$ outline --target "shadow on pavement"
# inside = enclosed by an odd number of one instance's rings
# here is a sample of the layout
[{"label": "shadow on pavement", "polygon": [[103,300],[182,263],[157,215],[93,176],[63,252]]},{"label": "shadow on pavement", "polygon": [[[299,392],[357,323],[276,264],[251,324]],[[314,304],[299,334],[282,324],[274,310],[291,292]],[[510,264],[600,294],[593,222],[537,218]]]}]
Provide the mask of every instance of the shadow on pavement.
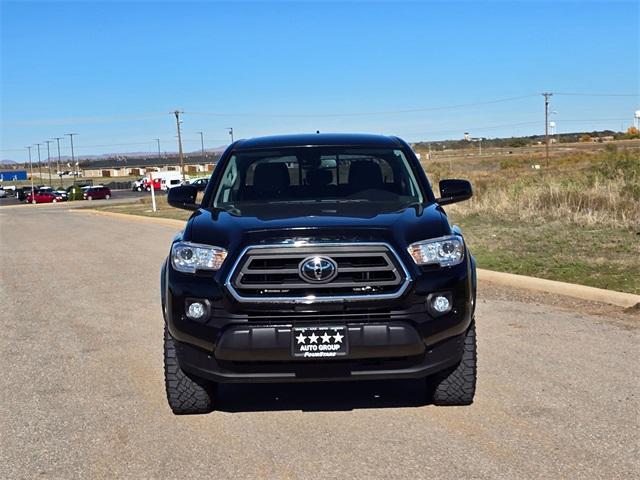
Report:
[{"label": "shadow on pavement", "polygon": [[283,411],[287,410],[310,411],[348,411],[356,409],[414,407],[420,407],[428,404],[426,396],[425,382],[418,380],[391,380],[381,381],[329,382],[305,383],[251,384],[221,384],[218,388],[215,407],[216,411],[235,412]]}]

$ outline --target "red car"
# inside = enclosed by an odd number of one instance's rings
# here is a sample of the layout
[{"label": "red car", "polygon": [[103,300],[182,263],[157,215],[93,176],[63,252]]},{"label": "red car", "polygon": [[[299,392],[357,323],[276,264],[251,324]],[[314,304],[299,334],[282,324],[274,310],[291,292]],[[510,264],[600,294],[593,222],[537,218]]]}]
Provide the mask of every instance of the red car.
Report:
[{"label": "red car", "polygon": [[83,193],[83,197],[87,200],[102,199],[109,199],[111,196],[111,192],[108,187],[100,186],[90,187]]},{"label": "red car", "polygon": [[25,200],[28,203],[34,203],[32,204],[41,203],[55,203],[61,200],[53,193],[49,192],[34,192],[34,194],[29,193]]}]

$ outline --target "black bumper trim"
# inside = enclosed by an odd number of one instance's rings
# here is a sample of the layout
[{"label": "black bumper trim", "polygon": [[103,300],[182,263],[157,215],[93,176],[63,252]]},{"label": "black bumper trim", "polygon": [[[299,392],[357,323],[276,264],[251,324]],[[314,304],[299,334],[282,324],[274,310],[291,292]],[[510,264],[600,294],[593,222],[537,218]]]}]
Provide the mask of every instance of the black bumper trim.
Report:
[{"label": "black bumper trim", "polygon": [[360,380],[422,378],[457,364],[462,356],[463,336],[456,336],[431,347],[418,356],[370,359],[365,358],[359,359],[348,358],[340,360],[320,361],[296,361],[292,358],[285,362],[273,361],[239,362],[218,360],[212,353],[184,343],[176,342],[179,363],[183,369],[197,376],[222,383],[249,383]]},{"label": "black bumper trim", "polygon": [[[291,338],[292,328],[288,326],[243,326],[227,328],[220,337],[214,353],[217,360],[222,361],[244,362],[267,361],[313,361],[313,359],[291,358]],[[424,343],[417,331],[409,324],[402,322],[393,322],[382,324],[348,324],[349,359],[384,358],[391,358],[415,356],[423,353],[425,349]]]}]

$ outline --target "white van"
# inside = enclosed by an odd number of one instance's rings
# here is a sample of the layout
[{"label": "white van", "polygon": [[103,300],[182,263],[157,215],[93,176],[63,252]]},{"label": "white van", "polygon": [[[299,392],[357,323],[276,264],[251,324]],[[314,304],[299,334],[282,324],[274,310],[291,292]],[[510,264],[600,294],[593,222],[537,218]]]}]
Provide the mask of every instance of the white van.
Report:
[{"label": "white van", "polygon": [[[154,172],[149,174],[148,177],[150,176],[153,178],[154,188],[159,188],[162,190],[166,191],[172,188],[179,186],[183,183],[183,176],[180,172],[174,171],[169,171],[165,172]],[[187,174],[185,177],[185,183],[189,183],[190,178]],[[150,186],[146,189],[150,190]],[[150,180],[148,183],[150,184]]]}]

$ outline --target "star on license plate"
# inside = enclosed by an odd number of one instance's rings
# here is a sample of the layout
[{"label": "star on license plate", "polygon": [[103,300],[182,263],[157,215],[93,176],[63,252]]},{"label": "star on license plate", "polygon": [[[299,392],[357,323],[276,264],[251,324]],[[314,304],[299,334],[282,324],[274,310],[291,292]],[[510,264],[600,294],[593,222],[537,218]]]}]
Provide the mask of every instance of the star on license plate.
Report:
[{"label": "star on license plate", "polygon": [[347,330],[345,326],[315,326],[313,327],[294,327],[292,331],[292,348],[293,356],[297,357],[312,358],[329,358],[348,355],[348,341]]}]

